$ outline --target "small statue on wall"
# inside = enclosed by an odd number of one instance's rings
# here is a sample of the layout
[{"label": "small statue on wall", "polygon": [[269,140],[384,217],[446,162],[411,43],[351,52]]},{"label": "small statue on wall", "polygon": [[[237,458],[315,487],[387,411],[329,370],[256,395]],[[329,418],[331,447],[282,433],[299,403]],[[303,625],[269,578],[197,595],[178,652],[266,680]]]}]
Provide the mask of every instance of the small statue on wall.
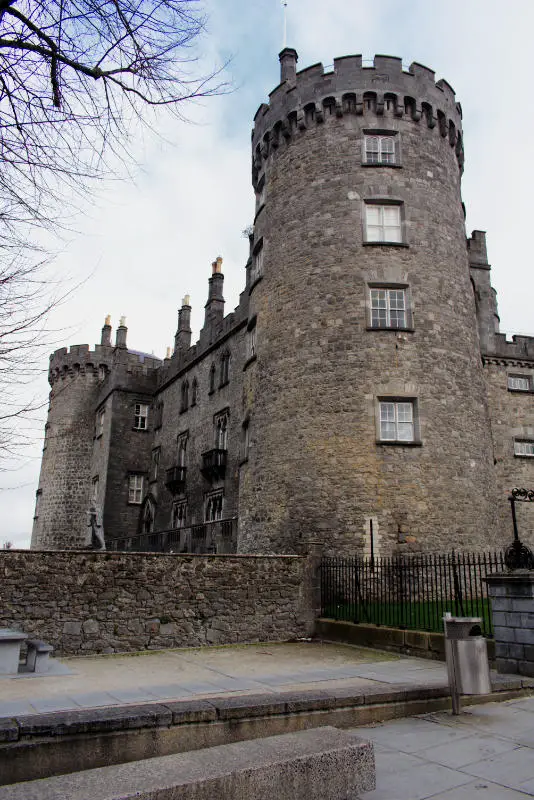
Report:
[{"label": "small statue on wall", "polygon": [[98,521],[98,513],[96,508],[93,504],[89,509],[88,514],[89,519],[88,526],[91,530],[90,541],[88,547],[94,550],[106,550],[103,527]]}]

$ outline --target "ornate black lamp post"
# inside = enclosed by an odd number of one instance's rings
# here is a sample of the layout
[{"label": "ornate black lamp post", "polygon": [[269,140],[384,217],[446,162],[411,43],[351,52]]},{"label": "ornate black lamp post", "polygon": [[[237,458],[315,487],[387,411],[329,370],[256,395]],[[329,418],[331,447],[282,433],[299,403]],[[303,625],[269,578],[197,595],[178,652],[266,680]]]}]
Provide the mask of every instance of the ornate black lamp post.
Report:
[{"label": "ornate black lamp post", "polygon": [[514,539],[512,543],[506,550],[504,558],[506,566],[511,570],[524,569],[534,569],[534,555],[530,549],[519,540],[516,513],[516,502],[534,502],[534,490],[529,490],[522,488],[514,488],[511,494],[508,498],[511,504],[512,517],[514,533]]}]

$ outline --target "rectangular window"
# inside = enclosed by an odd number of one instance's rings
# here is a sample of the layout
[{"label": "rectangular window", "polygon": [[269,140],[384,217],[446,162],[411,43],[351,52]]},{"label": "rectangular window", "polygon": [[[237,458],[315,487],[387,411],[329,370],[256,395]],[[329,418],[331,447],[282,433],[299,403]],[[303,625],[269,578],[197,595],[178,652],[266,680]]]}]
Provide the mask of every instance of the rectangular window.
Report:
[{"label": "rectangular window", "polygon": [[205,517],[206,522],[216,521],[222,519],[223,504],[224,498],[222,490],[210,494],[206,496]]},{"label": "rectangular window", "polygon": [[214,445],[215,449],[223,450],[227,450],[228,442],[228,433],[229,413],[227,410],[214,416]]},{"label": "rectangular window", "polygon": [[367,203],[365,207],[366,211],[366,240],[369,242],[375,242],[398,243],[402,242],[401,217],[401,210],[399,205],[380,205],[372,203]]},{"label": "rectangular window", "polygon": [[38,489],[36,492],[36,499],[35,504],[34,519],[38,518],[42,493],[42,489]]},{"label": "rectangular window", "polygon": [[128,502],[132,504],[141,504],[143,495],[144,481],[144,477],[141,475],[135,474],[129,476]]},{"label": "rectangular window", "polygon": [[413,401],[379,401],[380,423],[380,441],[411,442],[415,441],[414,412],[414,405]]},{"label": "rectangular window", "polygon": [[160,459],[161,453],[161,448],[158,447],[152,450],[151,475],[151,480],[156,481],[158,476]]},{"label": "rectangular window", "polygon": [[135,404],[134,427],[137,430],[147,430],[148,405],[139,403]]},{"label": "rectangular window", "polygon": [[519,441],[516,440],[514,443],[514,452],[516,456],[530,457],[534,457],[534,441],[525,441],[527,440]]},{"label": "rectangular window", "polygon": [[185,500],[174,502],[172,508],[171,522],[171,526],[173,529],[177,529],[186,527],[187,517],[187,501]]},{"label": "rectangular window", "polygon": [[407,328],[407,322],[406,293],[404,289],[392,288],[370,288],[370,295],[371,319],[371,326],[377,328]]},{"label": "rectangular window", "polygon": [[99,485],[99,477],[95,476],[92,480],[91,503],[93,505],[97,504]]},{"label": "rectangular window", "polygon": [[247,332],[247,358],[250,359],[256,355],[256,327],[254,327]]},{"label": "rectangular window", "polygon": [[96,436],[98,437],[102,436],[104,431],[105,413],[105,408],[101,408],[97,413],[96,426]]},{"label": "rectangular window", "polygon": [[365,163],[370,164],[396,164],[395,139],[393,136],[377,136],[365,135]]},{"label": "rectangular window", "polygon": [[177,465],[181,467],[186,467],[187,455],[188,431],[179,435],[177,440],[178,444],[178,449],[177,454],[178,460]]},{"label": "rectangular window", "polygon": [[508,389],[518,391],[530,391],[531,387],[531,381],[529,376],[508,375]]},{"label": "rectangular window", "polygon": [[263,273],[264,252],[263,242],[258,249],[254,252],[253,257],[251,272],[251,283],[254,283]]}]

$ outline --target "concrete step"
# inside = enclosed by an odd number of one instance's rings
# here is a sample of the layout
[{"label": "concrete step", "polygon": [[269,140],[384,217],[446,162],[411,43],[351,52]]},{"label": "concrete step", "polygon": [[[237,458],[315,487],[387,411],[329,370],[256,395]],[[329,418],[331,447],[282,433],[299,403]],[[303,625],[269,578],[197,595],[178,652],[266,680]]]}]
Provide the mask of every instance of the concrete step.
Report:
[{"label": "concrete step", "polygon": [[0,787],[0,800],[131,800],[152,800],[157,796],[158,800],[238,800],[249,797],[261,800],[356,800],[359,793],[375,789],[375,763],[372,743],[329,726],[314,729],[171,755]]}]

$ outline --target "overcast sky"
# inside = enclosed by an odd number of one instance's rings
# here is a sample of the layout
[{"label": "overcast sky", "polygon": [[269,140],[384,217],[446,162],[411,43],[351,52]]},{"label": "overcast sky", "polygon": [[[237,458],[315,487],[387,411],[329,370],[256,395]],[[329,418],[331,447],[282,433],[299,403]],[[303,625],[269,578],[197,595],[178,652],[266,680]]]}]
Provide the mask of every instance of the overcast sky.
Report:
[{"label": "overcast sky", "polygon": [[[52,315],[51,327],[62,332],[58,344],[97,343],[105,315],[111,314],[114,328],[121,314],[127,316],[129,347],[163,356],[175,336],[177,309],[184,294],[192,295],[194,337],[202,321],[212,260],[220,254],[224,259],[226,310],[233,310],[243,286],[248,245],[241,232],[253,220],[254,202],[250,181],[250,134],[254,112],[280,80],[277,54],[282,46],[282,12],[280,0],[207,0],[208,31],[200,45],[206,68],[230,61],[226,77],[233,87],[230,93],[187,107],[188,123],[160,119],[161,138],[145,136],[143,142],[132,141],[132,151],[141,155],[132,179],[114,180],[100,186],[91,206],[84,206],[76,222],[76,232],[66,237],[55,263],[55,271],[80,288]],[[288,0],[288,44],[299,51],[299,69],[319,61],[329,66],[337,56],[360,53],[366,58],[378,53],[400,56],[406,65],[415,60],[430,67],[453,86],[463,109],[466,159],[463,186],[468,232],[475,228],[487,230],[493,285],[497,288],[502,332],[534,334],[532,309],[534,278],[527,238],[534,215],[534,161],[530,148],[534,126],[534,97],[531,86],[531,62],[534,4],[528,0],[450,0],[446,3],[422,0]],[[42,446],[43,415],[34,428],[35,444],[11,470],[0,472],[0,542],[10,540],[21,548],[29,545]],[[46,396],[47,358],[43,358],[43,377],[34,390]]]}]

